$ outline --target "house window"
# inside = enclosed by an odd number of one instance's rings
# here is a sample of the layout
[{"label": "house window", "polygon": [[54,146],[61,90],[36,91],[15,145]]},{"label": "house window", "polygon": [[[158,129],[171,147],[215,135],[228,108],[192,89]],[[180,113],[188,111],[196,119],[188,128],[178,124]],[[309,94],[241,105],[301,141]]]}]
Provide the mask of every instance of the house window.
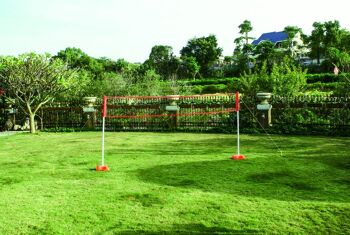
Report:
[{"label": "house window", "polygon": [[281,48],[282,47],[282,43],[280,42],[276,42],[275,47],[276,48]]}]

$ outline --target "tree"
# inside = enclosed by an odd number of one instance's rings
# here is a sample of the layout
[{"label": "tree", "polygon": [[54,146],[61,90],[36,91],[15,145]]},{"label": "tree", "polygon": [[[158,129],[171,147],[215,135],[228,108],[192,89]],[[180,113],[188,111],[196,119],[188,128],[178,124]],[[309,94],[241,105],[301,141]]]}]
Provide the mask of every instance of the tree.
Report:
[{"label": "tree", "polygon": [[316,59],[317,59],[317,63],[320,64],[320,60],[321,58],[325,53],[324,37],[325,33],[324,25],[322,23],[318,22],[314,22],[313,25],[314,29],[313,29],[309,38],[308,39],[310,46],[311,51],[310,52],[310,57]]},{"label": "tree", "polygon": [[284,29],[284,31],[287,35],[288,36],[285,42],[285,47],[290,54],[291,56],[295,56],[293,49],[295,45],[294,44],[293,40],[298,33],[302,34],[302,29],[296,26],[286,26]]},{"label": "tree", "polygon": [[256,56],[256,60],[258,65],[260,64],[261,66],[265,61],[268,69],[269,71],[272,67],[272,65],[278,61],[278,56],[279,54],[274,47],[274,43],[270,42],[272,41],[265,40],[261,42],[254,48],[254,55]]},{"label": "tree", "polygon": [[98,59],[97,60],[100,65],[101,63],[102,69],[103,67],[104,72],[112,72],[116,73],[118,68],[117,63],[117,62],[106,57],[102,57]]},{"label": "tree", "polygon": [[246,20],[241,24],[239,26],[239,32],[241,36],[235,39],[234,42],[236,44],[234,52],[235,62],[236,60],[236,65],[241,73],[247,72],[251,67],[252,64],[254,60],[252,56],[253,49],[253,45],[249,43],[249,40],[255,39],[251,37],[249,37],[249,32],[251,32],[253,28],[250,21]]},{"label": "tree", "polygon": [[81,50],[82,49],[71,47],[69,47],[64,50],[59,51],[58,54],[53,58],[58,58],[67,63],[67,65],[71,68],[83,68],[85,65],[88,59],[87,60],[88,55]]},{"label": "tree", "polygon": [[335,20],[336,21],[329,21],[324,23],[325,34],[324,37],[324,42],[326,49],[331,47],[335,47],[336,48],[340,46],[341,36],[341,32],[340,25],[339,21]]},{"label": "tree", "polygon": [[209,73],[210,68],[213,64],[215,62],[218,60],[222,53],[222,48],[218,47],[218,45],[217,40],[215,35],[211,35],[207,37],[194,38],[188,41],[187,45],[180,50],[181,57],[191,57],[195,58],[197,62],[200,67],[200,74],[206,77]]},{"label": "tree", "polygon": [[[59,51],[57,55],[53,58],[58,58],[67,63],[67,65],[71,68],[75,68],[82,69],[86,70],[92,74],[95,79],[101,79],[102,75],[102,73],[107,69],[105,68],[109,69],[106,61],[105,58],[97,59],[91,57],[81,50],[82,49],[76,48],[71,48],[69,47],[64,50]],[[103,67],[106,65],[108,67]]]},{"label": "tree", "polygon": [[251,26],[251,22],[247,20],[244,20],[242,24],[239,25],[240,32],[239,30],[239,32],[242,36],[236,39],[235,41],[236,45],[238,43],[239,45],[242,40],[244,45],[248,45],[250,40],[255,39],[251,37],[250,38],[248,34],[253,30],[253,27]]},{"label": "tree", "polygon": [[343,72],[349,72],[350,70],[350,57],[349,53],[345,52],[333,47],[329,47],[327,51],[327,60],[329,61],[331,65],[336,66]]},{"label": "tree", "polygon": [[321,57],[326,57],[326,60],[329,54],[328,50],[334,50],[330,48],[335,48],[340,49],[342,46],[342,42],[344,42],[343,38],[346,31],[342,30],[340,27],[339,21],[330,21],[322,23],[316,22],[313,25],[314,29],[311,34],[309,38],[311,51],[309,57],[317,59],[319,65]]},{"label": "tree", "polygon": [[292,96],[298,94],[306,85],[306,71],[299,66],[295,65],[293,60],[289,57],[285,57],[279,64],[273,64],[271,71],[269,72],[267,68],[266,62],[264,62],[260,68],[256,69],[254,73],[244,73],[238,82],[238,87],[244,94],[249,95],[254,95],[258,92],[264,91],[265,92],[271,92],[276,95],[288,96]]},{"label": "tree", "polygon": [[30,129],[31,133],[35,133],[35,128],[34,119],[37,111],[45,104],[53,100],[55,96],[69,89],[72,85],[77,83],[75,70],[69,69],[60,59],[52,59],[48,54],[42,55],[41,56],[33,53],[20,55],[18,58],[14,57],[4,57],[0,58],[0,62],[1,66],[0,75],[2,79],[0,86],[5,89],[5,97],[14,98],[19,106],[30,118]]},{"label": "tree", "polygon": [[161,45],[157,45],[153,47],[152,46],[151,54],[150,52],[149,58],[146,63],[149,63],[150,67],[154,69],[159,74],[165,78],[166,78],[172,75],[172,74],[176,74],[176,72],[179,67],[180,63],[178,59],[173,55],[173,48],[170,46]]},{"label": "tree", "polygon": [[188,75],[190,75],[195,81],[196,76],[199,72],[200,71],[200,67],[197,62],[195,58],[191,56],[189,57],[185,56],[183,57],[182,58],[182,64],[184,72]]}]

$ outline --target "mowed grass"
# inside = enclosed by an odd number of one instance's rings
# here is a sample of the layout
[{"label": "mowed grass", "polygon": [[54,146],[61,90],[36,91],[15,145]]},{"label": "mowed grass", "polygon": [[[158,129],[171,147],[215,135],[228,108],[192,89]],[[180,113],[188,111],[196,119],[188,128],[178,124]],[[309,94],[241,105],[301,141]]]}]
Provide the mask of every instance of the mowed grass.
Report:
[{"label": "mowed grass", "polygon": [[[33,135],[28,134],[0,137],[0,234],[245,234],[253,233],[284,234],[288,233],[307,234],[350,234],[350,138],[287,136],[272,136],[274,143],[264,135],[241,135],[241,151],[248,158],[243,161],[234,161],[229,158],[236,150],[236,135],[172,133],[106,133],[106,162],[110,168],[110,172],[97,172],[93,170],[100,160],[101,148],[101,132],[84,132],[82,133],[41,133]],[[283,151],[281,155],[275,144]]]}]

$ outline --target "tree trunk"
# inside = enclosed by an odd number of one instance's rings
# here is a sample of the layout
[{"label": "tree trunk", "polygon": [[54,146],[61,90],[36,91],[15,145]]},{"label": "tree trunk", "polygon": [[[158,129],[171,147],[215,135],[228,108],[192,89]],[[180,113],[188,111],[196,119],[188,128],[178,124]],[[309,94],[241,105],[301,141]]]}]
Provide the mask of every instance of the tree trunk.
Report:
[{"label": "tree trunk", "polygon": [[30,133],[35,133],[36,131],[35,126],[35,122],[34,117],[35,119],[35,113],[32,113],[31,111],[30,116]]}]

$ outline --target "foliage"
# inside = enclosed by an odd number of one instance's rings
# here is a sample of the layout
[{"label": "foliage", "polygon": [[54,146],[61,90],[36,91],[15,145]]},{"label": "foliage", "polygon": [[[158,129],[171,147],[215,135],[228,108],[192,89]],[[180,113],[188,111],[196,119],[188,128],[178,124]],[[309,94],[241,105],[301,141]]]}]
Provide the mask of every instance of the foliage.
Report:
[{"label": "foliage", "polygon": [[3,80],[0,86],[6,89],[5,95],[9,98],[14,98],[17,104],[30,118],[30,124],[31,132],[35,133],[34,119],[37,111],[45,104],[53,100],[58,95],[72,88],[78,83],[76,74],[74,70],[68,69],[66,65],[59,59],[53,59],[48,55],[39,55],[33,53],[20,55],[18,58],[12,57],[2,57],[0,62],[3,66],[0,72],[0,75]]},{"label": "foliage", "polygon": [[224,84],[218,84],[214,85],[207,85],[203,87],[201,93],[204,94],[222,93],[226,93],[228,90],[226,85]]},{"label": "foliage", "polygon": [[316,21],[313,25],[314,29],[311,34],[309,38],[310,46],[310,57],[317,59],[319,65],[321,57],[326,59],[323,63],[324,71],[328,71],[335,66],[339,67],[341,71],[345,72],[349,72],[350,67],[350,55],[349,57],[350,49],[349,43],[350,39],[350,32],[344,29],[341,29],[339,22],[335,20],[322,23]]},{"label": "foliage", "polygon": [[307,81],[307,83],[313,83],[317,82],[326,83],[339,82],[343,76],[349,76],[350,74],[343,73],[338,75],[336,75],[332,73],[322,73],[318,74],[308,74],[306,75]]},{"label": "foliage", "polygon": [[289,96],[298,94],[306,85],[306,71],[304,71],[299,67],[295,65],[293,61],[286,57],[281,64],[274,64],[270,73],[268,71],[266,61],[262,66],[262,67],[253,73],[245,73],[240,79],[238,85],[240,91],[248,95],[254,96],[257,92],[271,92],[276,95],[285,95]]},{"label": "foliage", "polygon": [[182,61],[180,68],[180,72],[182,72],[184,77],[191,77],[194,81],[200,70],[200,66],[197,61],[195,57],[191,56],[183,56],[181,57]]},{"label": "foliage", "polygon": [[350,72],[350,54],[346,52],[333,47],[331,47],[327,49],[327,54],[326,52],[327,58],[326,62],[328,62],[335,66],[339,67],[342,72]]},{"label": "foliage", "polygon": [[103,73],[118,72],[124,69],[124,65],[126,67],[128,63],[126,61],[122,60],[116,62],[108,58],[104,57],[97,59],[90,56],[78,48],[73,48],[69,47],[65,49],[60,51],[59,51],[57,55],[53,58],[58,58],[64,61],[71,68],[76,69],[83,70],[89,73],[92,79],[103,79]]},{"label": "foliage", "polygon": [[342,82],[339,82],[337,87],[334,91],[334,95],[345,95],[350,96],[350,78],[349,74],[340,74],[343,76],[339,76],[341,80],[340,81]]},{"label": "foliage", "polygon": [[149,59],[144,63],[148,63],[151,68],[152,68],[160,75],[164,78],[168,78],[172,75],[176,74],[177,71],[180,65],[180,61],[173,54],[173,50],[171,46],[157,45],[155,47],[154,45],[149,56]]},{"label": "foliage", "polygon": [[317,82],[313,83],[308,83],[307,86],[307,90],[310,91],[316,92],[317,91],[333,91],[337,90],[339,86],[341,86],[340,87],[344,85],[342,82],[330,82],[328,83]]},{"label": "foliage", "polygon": [[234,61],[236,68],[238,68],[240,74],[249,72],[251,68],[255,61],[253,56],[252,55],[253,49],[254,51],[254,46],[248,42],[252,39],[254,38],[250,37],[249,37],[248,33],[252,31],[253,27],[251,26],[251,22],[247,20],[246,20],[241,24],[240,23],[239,27],[241,36],[235,39],[234,42],[236,45],[233,57],[234,57]]},{"label": "foliage", "polygon": [[200,67],[199,71],[202,76],[206,76],[209,72],[210,66],[212,66],[214,62],[218,60],[222,53],[222,48],[218,47],[218,45],[217,40],[215,35],[210,35],[207,37],[194,38],[190,40],[189,40],[186,46],[182,48],[180,52],[182,58],[183,57],[191,57],[195,58],[197,62]]},{"label": "foliage", "polygon": [[236,45],[236,49],[234,50],[241,50],[246,46],[249,44],[249,40],[255,39],[251,37],[250,38],[249,34],[253,29],[253,28],[250,21],[246,20],[244,20],[243,23],[238,26],[239,30],[240,29],[239,33],[242,35],[234,40],[234,41]]},{"label": "foliage", "polygon": [[293,64],[289,59],[285,59],[280,65],[273,66],[270,76],[271,85],[269,89],[272,93],[280,95],[290,96],[294,95],[303,90],[306,85],[306,71],[303,71],[301,67]]}]

